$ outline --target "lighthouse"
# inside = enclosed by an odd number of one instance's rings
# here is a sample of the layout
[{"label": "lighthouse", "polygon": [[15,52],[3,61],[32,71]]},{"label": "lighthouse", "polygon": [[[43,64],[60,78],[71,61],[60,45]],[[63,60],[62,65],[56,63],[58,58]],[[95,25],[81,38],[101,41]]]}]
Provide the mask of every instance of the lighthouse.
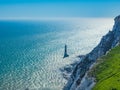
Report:
[{"label": "lighthouse", "polygon": [[67,53],[67,45],[65,45],[64,56],[63,58],[65,58],[69,56]]}]

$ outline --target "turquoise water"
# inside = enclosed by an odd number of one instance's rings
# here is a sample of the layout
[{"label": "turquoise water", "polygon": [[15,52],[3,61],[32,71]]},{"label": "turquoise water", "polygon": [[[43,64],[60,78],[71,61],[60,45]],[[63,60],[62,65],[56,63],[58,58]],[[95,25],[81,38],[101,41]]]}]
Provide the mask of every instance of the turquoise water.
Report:
[{"label": "turquoise water", "polygon": [[[76,56],[85,54],[91,51],[98,43],[103,35],[105,35],[111,28],[113,23],[112,19],[98,19],[90,18],[92,19],[61,20],[40,20],[36,21],[30,20],[26,21],[18,20],[10,21],[12,20],[6,21],[0,21],[0,90],[26,90],[24,89],[28,88],[31,90],[61,90],[67,81],[63,78],[61,73],[59,69],[79,59]],[[68,46],[68,52],[70,56],[70,57],[63,59],[64,47],[65,44],[69,45]]]}]

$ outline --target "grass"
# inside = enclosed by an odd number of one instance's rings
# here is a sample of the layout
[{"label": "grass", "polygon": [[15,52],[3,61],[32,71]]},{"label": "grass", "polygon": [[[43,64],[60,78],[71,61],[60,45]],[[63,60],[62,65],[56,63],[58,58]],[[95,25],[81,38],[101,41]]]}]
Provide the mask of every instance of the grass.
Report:
[{"label": "grass", "polygon": [[90,75],[94,76],[96,79],[96,84],[93,88],[92,90],[120,90],[120,45],[116,47],[111,50],[107,53],[108,54],[104,56],[97,60],[96,64],[91,70],[89,74]]}]

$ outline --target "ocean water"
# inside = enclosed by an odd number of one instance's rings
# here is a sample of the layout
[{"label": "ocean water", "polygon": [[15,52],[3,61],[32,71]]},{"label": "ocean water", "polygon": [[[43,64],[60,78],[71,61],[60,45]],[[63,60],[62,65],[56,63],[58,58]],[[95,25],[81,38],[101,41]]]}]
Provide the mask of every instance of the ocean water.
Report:
[{"label": "ocean water", "polygon": [[[113,22],[112,19],[100,18],[86,18],[82,19],[77,19],[55,20],[1,20],[0,23],[0,90],[24,90],[29,87],[29,90],[62,90],[63,86],[65,85],[66,81],[63,77],[61,72],[60,69],[61,68],[79,59],[76,57],[79,55],[83,55],[89,53],[99,42],[103,35],[105,35],[108,31],[112,29]],[[68,48],[68,54],[71,55],[67,58],[63,59],[64,49],[64,45],[67,44]]]}]

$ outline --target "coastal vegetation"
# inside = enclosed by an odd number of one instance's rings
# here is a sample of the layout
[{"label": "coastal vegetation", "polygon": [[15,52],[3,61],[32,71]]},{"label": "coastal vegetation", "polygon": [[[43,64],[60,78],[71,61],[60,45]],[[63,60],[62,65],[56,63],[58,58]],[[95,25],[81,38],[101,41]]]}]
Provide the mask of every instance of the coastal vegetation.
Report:
[{"label": "coastal vegetation", "polygon": [[120,45],[117,46],[109,51],[108,53],[97,60],[96,63],[91,70],[89,74],[93,76],[94,78],[95,76],[96,82],[96,83],[94,87],[93,86],[93,90],[120,90]]}]

